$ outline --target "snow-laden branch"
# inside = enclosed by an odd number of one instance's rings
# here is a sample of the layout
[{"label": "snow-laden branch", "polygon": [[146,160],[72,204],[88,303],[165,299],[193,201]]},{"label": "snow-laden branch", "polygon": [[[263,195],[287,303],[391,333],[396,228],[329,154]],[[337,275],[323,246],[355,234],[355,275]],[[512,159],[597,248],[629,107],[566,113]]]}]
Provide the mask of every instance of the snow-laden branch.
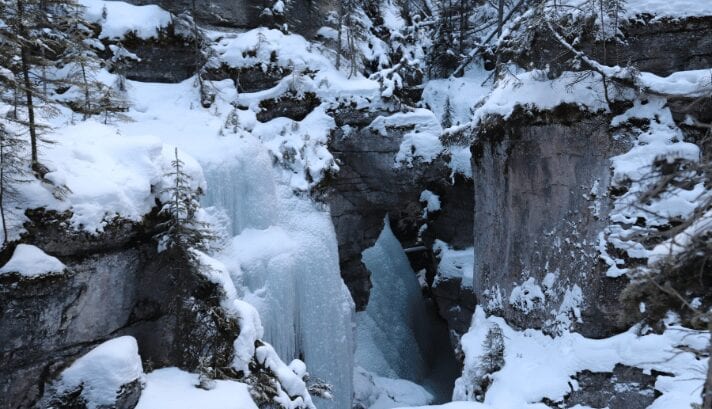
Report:
[{"label": "snow-laden branch", "polygon": [[679,72],[663,78],[648,72],[640,72],[632,67],[609,66],[598,62],[576,48],[557,31],[549,19],[545,19],[546,25],[556,40],[571,53],[589,69],[601,75],[604,81],[608,80],[629,88],[633,88],[643,93],[669,98],[676,97],[690,98],[703,97],[712,95],[712,70],[698,70]]},{"label": "snow-laden branch", "polygon": [[[483,51],[488,43],[493,39],[496,34],[501,31],[498,29],[494,29],[483,42],[471,51],[469,53],[465,60],[458,67],[453,73],[452,76],[457,76],[462,73],[463,73],[465,68],[472,62],[477,55]],[[502,26],[508,21],[521,5],[525,3],[526,0],[521,0],[512,7],[504,17],[501,24]]]}]

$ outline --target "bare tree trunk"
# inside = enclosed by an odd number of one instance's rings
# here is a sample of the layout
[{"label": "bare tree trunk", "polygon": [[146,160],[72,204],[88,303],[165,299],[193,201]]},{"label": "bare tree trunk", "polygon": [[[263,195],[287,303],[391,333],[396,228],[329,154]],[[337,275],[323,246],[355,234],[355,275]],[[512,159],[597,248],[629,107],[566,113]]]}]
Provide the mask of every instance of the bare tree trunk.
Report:
[{"label": "bare tree trunk", "polygon": [[498,18],[497,35],[498,39],[501,35],[504,22],[504,12],[505,0],[499,0],[498,9]]},{"label": "bare tree trunk", "polygon": [[80,60],[80,64],[82,75],[82,79],[84,88],[85,104],[85,111],[83,115],[83,119],[86,120],[89,116],[91,112],[90,92],[86,72],[86,67],[84,62]]},{"label": "bare tree trunk", "polygon": [[[28,51],[26,44],[22,44],[20,48],[21,60],[21,69],[23,74],[25,95],[28,113],[28,126],[30,135],[31,149],[31,166],[33,170],[38,171],[39,165],[37,147],[37,134],[32,91],[32,87],[29,70]],[[24,15],[24,1],[17,0],[17,9],[19,25],[18,30],[20,34],[24,39],[28,38],[27,30],[23,23]]]},{"label": "bare tree trunk", "polygon": [[[0,142],[0,219],[2,223],[3,231],[3,247],[7,244],[8,240],[8,232],[5,214],[4,197],[5,187],[4,183],[5,179],[4,171],[5,167],[5,155],[4,157],[5,149],[4,142]],[[4,137],[4,135],[0,135],[0,138]]]},{"label": "bare tree trunk", "polygon": [[[702,409],[712,409],[712,337],[708,346],[708,356],[709,354],[708,369],[705,384],[703,388],[703,402]],[[708,325],[708,330],[712,335],[712,321],[710,321]]]},{"label": "bare tree trunk", "polygon": [[24,80],[26,102],[28,111],[28,125],[30,134],[31,150],[31,164],[34,171],[39,166],[37,147],[37,137],[33,99],[31,84],[29,73],[29,68],[27,60],[27,50],[23,45],[21,53],[22,68]]},{"label": "bare tree trunk", "polygon": [[342,41],[343,13],[343,9],[339,16],[338,24],[337,41],[337,48],[336,65],[336,69],[339,70],[341,65],[342,49]]}]

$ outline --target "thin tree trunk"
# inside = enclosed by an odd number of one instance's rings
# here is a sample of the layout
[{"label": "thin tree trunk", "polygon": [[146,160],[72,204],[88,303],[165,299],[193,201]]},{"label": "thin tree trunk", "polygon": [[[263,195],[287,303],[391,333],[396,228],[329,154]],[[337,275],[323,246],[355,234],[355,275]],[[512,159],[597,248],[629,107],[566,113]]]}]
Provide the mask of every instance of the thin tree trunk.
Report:
[{"label": "thin tree trunk", "polygon": [[343,13],[343,9],[339,18],[338,22],[337,43],[337,47],[336,66],[337,70],[339,70],[341,65],[342,49],[342,39]]},{"label": "thin tree trunk", "polygon": [[31,165],[33,170],[37,170],[39,166],[37,147],[37,137],[33,99],[31,84],[29,73],[29,68],[27,60],[27,49],[23,46],[21,50],[21,59],[24,81],[26,102],[28,111],[28,125],[30,134],[31,150]]},{"label": "thin tree trunk", "polygon": [[504,10],[505,0],[499,0],[498,9],[498,19],[497,38],[501,37],[503,25],[504,23]]},{"label": "thin tree trunk", "polygon": [[[5,168],[4,143],[0,142],[0,219],[2,223],[3,231],[3,247],[7,244],[8,240],[8,232],[5,214],[4,203],[4,196],[5,188],[4,183],[5,179],[4,170]],[[0,135],[1,138],[5,135]]]},{"label": "thin tree trunk", "polygon": [[[31,149],[31,166],[34,171],[39,170],[39,165],[37,147],[37,134],[33,101],[32,88],[29,71],[30,69],[28,59],[28,50],[26,45],[22,44],[20,48],[21,60],[21,68],[23,75],[26,101],[28,113],[28,126],[30,135]],[[24,1],[17,0],[17,11],[19,24],[18,31],[24,40],[28,38],[26,27],[23,25],[24,14]]]},{"label": "thin tree trunk", "polygon": [[85,121],[89,116],[91,111],[90,94],[89,86],[87,78],[86,71],[85,63],[81,60],[80,65],[82,74],[82,78],[84,87],[85,101],[85,111],[83,117]]},{"label": "thin tree trunk", "polygon": [[[708,369],[705,384],[703,390],[703,402],[702,409],[712,409],[712,339],[711,337],[708,347],[708,353],[709,357],[708,364]],[[712,321],[710,321],[708,325],[708,329],[711,334],[712,332]]]}]

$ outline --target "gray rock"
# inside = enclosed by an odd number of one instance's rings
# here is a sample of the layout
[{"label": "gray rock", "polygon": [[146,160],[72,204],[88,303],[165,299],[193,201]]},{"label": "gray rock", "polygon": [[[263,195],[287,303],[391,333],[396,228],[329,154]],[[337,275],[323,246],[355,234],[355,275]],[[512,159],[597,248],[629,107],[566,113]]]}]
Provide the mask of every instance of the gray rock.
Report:
[{"label": "gray rock", "polygon": [[[570,392],[564,400],[563,407],[571,407],[578,405],[595,408],[624,409],[644,409],[650,406],[661,393],[654,388],[658,373],[646,374],[641,369],[620,364],[616,364],[612,372],[599,372],[583,371],[576,374],[575,378],[578,383],[578,389]],[[562,407],[558,405],[549,405],[553,407]]]},{"label": "gray rock", "polygon": [[175,14],[179,14],[193,10],[199,22],[207,25],[237,28],[254,28],[260,26],[276,26],[286,22],[292,30],[307,37],[312,37],[323,24],[324,17],[332,7],[331,2],[308,0],[298,0],[287,2],[284,16],[273,15],[262,13],[265,9],[273,6],[276,1],[264,0],[129,0],[129,2],[137,5],[156,4]]},{"label": "gray rock", "polygon": [[439,315],[445,319],[451,332],[454,336],[451,340],[453,347],[457,346],[460,337],[469,330],[476,303],[475,295],[471,287],[463,286],[461,278],[450,278],[435,281],[432,286],[432,292],[433,298],[436,302]]},{"label": "gray rock", "polygon": [[340,167],[338,174],[327,180],[320,186],[319,195],[330,207],[338,241],[342,276],[351,292],[358,310],[362,310],[367,305],[370,286],[370,274],[361,262],[361,252],[374,244],[383,227],[384,217],[388,214],[395,234],[406,248],[416,242],[418,229],[421,223],[422,207],[419,198],[424,186],[449,184],[449,169],[441,157],[428,164],[418,163],[412,167],[394,167],[394,161],[403,137],[404,129],[390,128],[386,137],[366,126],[380,113],[361,111],[349,108],[342,108],[333,113],[337,124],[352,126],[352,133],[346,135],[342,129],[337,129],[330,137],[329,148]]},{"label": "gray rock", "polygon": [[[31,408],[43,395],[46,387],[66,367],[98,343],[122,335],[132,335],[137,339],[140,353],[148,367],[175,366],[194,371],[202,362],[215,367],[229,367],[233,353],[233,342],[239,331],[236,321],[226,316],[220,305],[222,291],[191,266],[185,254],[177,250],[171,250],[158,254],[151,234],[156,222],[149,217],[143,224],[118,221],[108,226],[102,234],[94,236],[66,231],[62,240],[63,222],[67,215],[48,214],[38,211],[29,213],[28,233],[22,241],[35,244],[49,254],[59,257],[67,267],[67,272],[29,279],[13,274],[0,276],[0,374],[0,409]],[[136,399],[135,392],[128,388],[124,399],[126,408]]]},{"label": "gray rock", "polygon": [[[641,71],[646,71],[665,76],[677,71],[709,68],[712,64],[712,16],[677,19],[654,19],[650,16],[642,16],[637,20],[621,22],[621,31],[625,37],[625,43],[611,42],[604,43],[595,39],[596,34],[591,21],[584,23],[585,27],[584,34],[578,44],[579,49],[595,59],[608,65],[633,65]],[[512,60],[524,67],[534,67],[542,69],[548,66],[556,73],[566,70],[574,70],[581,69],[571,65],[573,55],[555,40],[544,24],[537,29],[526,47],[521,47],[521,38],[509,38],[514,49],[525,50],[525,54],[505,54],[503,58]]]},{"label": "gray rock", "polygon": [[[489,118],[479,129],[477,142],[473,145],[475,266],[474,277],[474,291],[479,303],[491,312],[498,312],[510,323],[521,328],[541,328],[560,324],[551,311],[562,313],[563,317],[574,318],[567,306],[561,307],[565,292],[579,287],[582,293],[581,323],[574,322],[576,330],[589,337],[606,337],[625,328],[617,321],[618,295],[626,281],[607,278],[598,258],[597,235],[605,226],[609,202],[606,196],[610,177],[609,158],[627,150],[626,143],[613,141],[608,134],[609,115],[580,111],[577,107],[565,105],[548,112],[529,112],[519,108],[506,122],[499,117]],[[545,299],[536,298],[530,309],[509,302],[513,288],[532,277]],[[555,282],[547,289],[544,280],[548,273],[554,274]],[[533,298],[536,291],[523,296]],[[497,301],[497,291],[502,302]]]}]

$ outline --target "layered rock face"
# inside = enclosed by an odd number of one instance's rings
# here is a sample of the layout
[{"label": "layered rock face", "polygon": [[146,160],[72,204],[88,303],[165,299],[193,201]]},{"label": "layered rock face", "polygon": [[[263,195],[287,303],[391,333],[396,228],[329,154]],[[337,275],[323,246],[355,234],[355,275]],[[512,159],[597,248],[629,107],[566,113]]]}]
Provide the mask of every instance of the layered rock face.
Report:
[{"label": "layered rock face", "polygon": [[406,248],[416,242],[418,229],[421,223],[422,207],[419,199],[424,186],[449,184],[448,177],[450,170],[444,161],[437,159],[428,165],[420,163],[414,167],[397,166],[394,159],[400,148],[404,133],[403,129],[389,128],[385,137],[367,126],[380,114],[355,111],[344,110],[334,113],[338,124],[348,124],[353,130],[346,136],[342,128],[337,129],[330,138],[329,149],[337,160],[340,167],[339,173],[325,184],[324,199],[330,206],[332,218],[339,243],[339,253],[342,275],[351,292],[358,310],[364,309],[368,301],[370,285],[370,274],[361,261],[361,252],[374,244],[383,227],[384,216],[389,215],[394,233]]},{"label": "layered rock face", "polygon": [[[64,273],[26,279],[13,273],[0,276],[0,348],[0,391],[3,408],[30,408],[44,393],[46,388],[63,369],[98,343],[123,335],[133,335],[137,340],[146,367],[174,366],[194,370],[203,361],[222,367],[229,366],[233,354],[232,343],[239,332],[235,320],[225,316],[220,307],[221,291],[191,267],[184,253],[171,250],[158,254],[151,238],[151,223],[139,224],[118,221],[98,236],[67,231],[63,215],[29,212],[31,223],[27,225],[28,235],[23,238],[61,259],[68,268]],[[128,396],[128,403],[138,401]]]},{"label": "layered rock face", "polygon": [[480,127],[477,141],[472,148],[475,189],[475,264],[474,289],[482,305],[490,311],[500,313],[512,323],[522,328],[555,325],[556,316],[549,315],[552,310],[567,315],[573,312],[566,310],[579,305],[563,305],[567,292],[573,296],[575,285],[581,289],[584,301],[581,317],[586,324],[577,328],[584,336],[603,337],[616,330],[616,295],[622,288],[622,283],[604,276],[598,262],[598,234],[606,225],[606,197],[610,179],[609,158],[625,150],[625,144],[612,140],[608,132],[608,115],[587,113],[573,106],[562,106],[552,112],[530,112],[520,109],[505,121],[498,117],[491,117]]},{"label": "layered rock face", "polygon": [[195,16],[199,22],[206,25],[236,28],[254,28],[259,26],[278,25],[286,21],[292,30],[308,37],[313,36],[318,28],[323,25],[323,19],[330,8],[330,2],[306,0],[291,1],[284,5],[284,11],[279,14],[279,7],[274,7],[276,2],[265,0],[171,0],[131,0],[127,2],[139,5],[156,4],[167,10],[177,14],[194,11]]},{"label": "layered rock face", "polygon": [[[510,323],[521,328],[543,328],[555,334],[562,323],[589,337],[606,337],[624,330],[631,324],[620,321],[618,296],[628,279],[606,277],[606,267],[599,258],[601,246],[607,246],[600,235],[607,225],[612,203],[610,187],[612,157],[628,151],[631,146],[623,139],[615,138],[610,123],[614,115],[622,113],[591,112],[575,106],[561,105],[549,111],[537,112],[520,106],[506,120],[499,116],[486,117],[478,126],[472,152],[475,209],[474,214],[475,262],[474,287],[479,303],[489,312],[503,316]],[[671,20],[652,20],[642,15],[641,20],[624,22],[621,26],[628,43],[606,46],[593,40],[590,31],[578,46],[594,58],[611,65],[631,63],[643,71],[665,76],[677,71],[705,68],[712,65],[712,43],[708,34],[712,28],[712,18],[705,17]],[[519,65],[527,67],[551,68],[550,75],[557,75],[558,71],[571,69],[572,56],[543,28],[532,35],[530,53],[511,56]],[[681,121],[689,111],[691,99],[673,98],[667,101],[674,117]],[[692,107],[698,117],[708,117],[702,103]],[[662,48],[670,53],[659,53]],[[611,106],[614,111],[622,107]]]},{"label": "layered rock face", "polygon": [[[612,41],[601,42],[596,40],[597,32],[591,21],[585,22],[586,28],[578,46],[580,50],[603,64],[613,66],[618,65],[622,66],[631,65],[642,71],[650,72],[662,76],[666,76],[678,71],[704,69],[712,66],[712,17],[692,17],[681,19],[657,18],[647,15],[643,15],[634,20],[620,22],[620,30],[626,42]],[[526,55],[505,53],[503,58],[515,60],[522,67],[549,68],[556,72],[571,68],[573,54],[556,41],[549,31],[543,27],[532,34]],[[521,47],[520,39],[510,39],[512,47]]]}]

